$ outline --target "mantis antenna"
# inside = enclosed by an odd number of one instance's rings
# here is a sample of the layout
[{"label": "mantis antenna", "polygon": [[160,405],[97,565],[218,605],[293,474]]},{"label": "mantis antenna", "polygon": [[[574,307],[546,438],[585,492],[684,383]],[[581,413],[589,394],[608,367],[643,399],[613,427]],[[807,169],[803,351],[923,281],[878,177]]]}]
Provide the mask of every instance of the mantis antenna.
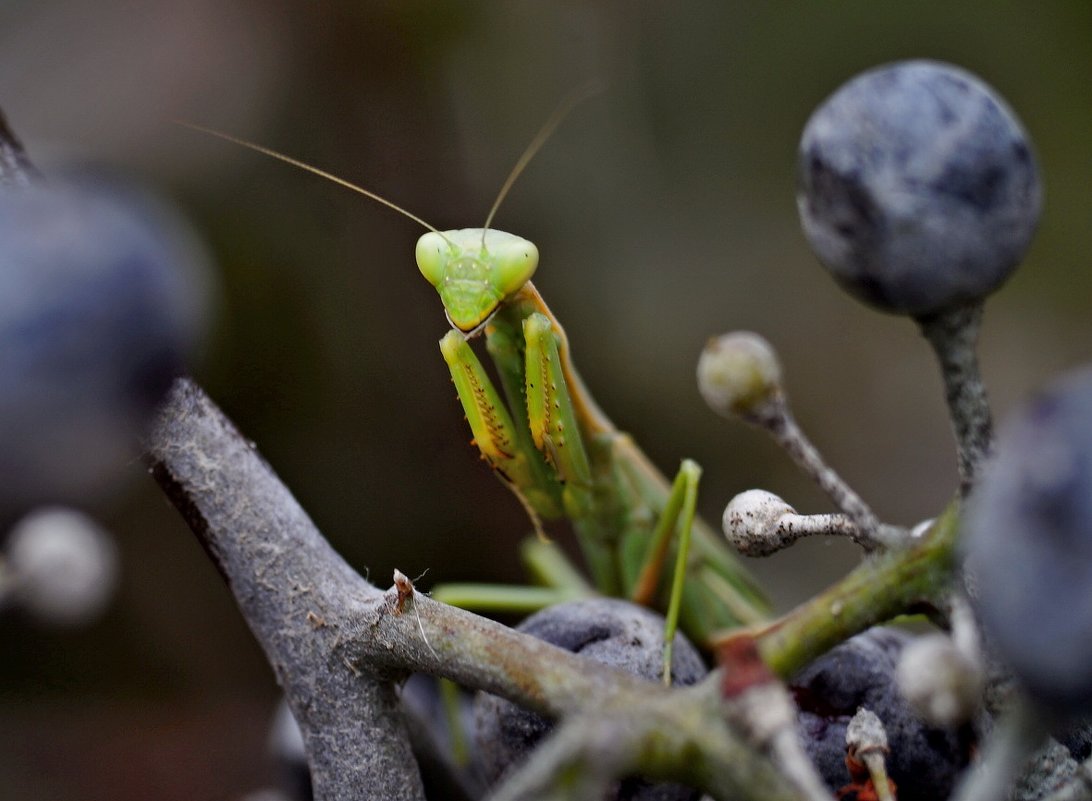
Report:
[{"label": "mantis antenna", "polygon": [[399,213],[431,231],[443,237],[443,233],[419,217],[379,195],[358,185],[354,184],[331,173],[279,152],[247,140],[190,122],[181,121],[178,123],[194,130],[217,137],[273,158],[321,177],[366,197]]},{"label": "mantis antenna", "polygon": [[488,214],[482,230],[482,246],[484,250],[485,237],[500,206],[514,183],[530,162],[552,135],[558,126],[576,106],[590,97],[604,90],[603,81],[594,80],[574,90],[564,98],[546,121],[519,158],[503,184]]},{"label": "mantis antenna", "polygon": [[[486,234],[498,209],[519,176],[561,123],[578,104],[603,90],[604,84],[596,79],[578,88],[565,97],[547,120],[520,157],[503,184],[487,216],[482,232],[482,246],[484,250]],[[441,231],[414,214],[378,194],[322,169],[257,143],[197,124],[185,121],[178,121],[181,125],[235,144],[262,154],[323,178],[368,198],[412,220],[428,230],[438,234],[451,244]]]}]

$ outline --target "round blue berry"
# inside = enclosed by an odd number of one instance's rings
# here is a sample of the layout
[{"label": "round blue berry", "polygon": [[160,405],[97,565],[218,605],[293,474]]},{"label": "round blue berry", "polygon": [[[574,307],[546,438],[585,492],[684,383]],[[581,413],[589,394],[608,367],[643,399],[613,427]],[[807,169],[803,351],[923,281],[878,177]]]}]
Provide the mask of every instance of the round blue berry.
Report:
[{"label": "round blue berry", "polygon": [[87,177],[78,181],[13,188],[0,192],[0,519],[40,502],[82,502],[108,487],[134,459],[138,437],[195,341],[202,320],[203,256],[177,216],[145,194]]},{"label": "round blue berry", "polygon": [[966,564],[971,590],[984,628],[997,653],[1029,691],[1041,701],[1062,711],[1087,715],[1092,712],[1092,368],[1086,368],[1056,381],[1013,415],[999,434],[996,453],[968,502],[965,523]]},{"label": "round blue berry", "polygon": [[[616,599],[590,599],[550,607],[526,619],[517,630],[593,660],[654,681],[661,678],[664,618],[643,607]],[[481,693],[476,701],[478,755],[488,782],[493,783],[513,765],[524,760],[553,726],[547,720],[498,697]],[[651,783],[639,778],[630,778],[621,781],[609,801],[693,801],[701,794],[681,785]],[[681,634],[677,634],[673,646],[672,678],[675,685],[693,685],[707,673],[698,652]]]},{"label": "round blue berry", "polygon": [[857,297],[884,310],[917,316],[927,316],[960,304],[980,300],[1000,286],[1024,255],[1039,220],[1042,191],[1029,139],[1011,110],[991,88],[969,72],[943,63],[917,60],[890,64],[863,73],[842,86],[815,111],[807,123],[800,141],[798,206],[805,235],[821,261],[841,285]]}]

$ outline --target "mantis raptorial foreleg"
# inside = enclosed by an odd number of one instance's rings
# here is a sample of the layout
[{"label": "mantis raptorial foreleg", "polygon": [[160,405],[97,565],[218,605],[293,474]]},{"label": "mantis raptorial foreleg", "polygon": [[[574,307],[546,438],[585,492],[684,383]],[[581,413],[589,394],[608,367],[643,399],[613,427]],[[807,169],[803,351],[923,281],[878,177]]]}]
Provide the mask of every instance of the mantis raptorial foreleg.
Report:
[{"label": "mantis raptorial foreleg", "polygon": [[[584,442],[581,423],[567,375],[573,372],[563,361],[564,337],[536,292],[530,289],[523,301],[515,300],[485,329],[489,349],[503,378],[510,411],[461,332],[451,330],[440,343],[480,454],[536,516],[557,517],[559,505],[582,533],[581,544],[599,587],[649,606],[655,601],[674,533],[680,534],[664,635],[664,681],[670,682],[671,643],[677,630],[700,468],[687,459],[666,498],[652,537],[638,537],[634,543],[618,537],[617,525],[602,519],[592,461]],[[525,608],[537,602],[549,603],[570,595],[568,588],[503,588],[461,585],[437,588],[437,597],[479,609]],[[623,435],[599,433],[607,439]]]}]

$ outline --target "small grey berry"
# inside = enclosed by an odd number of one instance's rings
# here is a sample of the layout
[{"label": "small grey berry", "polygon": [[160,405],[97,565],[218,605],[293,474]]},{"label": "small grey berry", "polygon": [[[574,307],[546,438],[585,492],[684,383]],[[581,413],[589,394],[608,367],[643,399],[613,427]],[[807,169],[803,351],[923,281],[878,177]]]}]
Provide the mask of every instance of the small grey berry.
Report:
[{"label": "small grey berry", "polygon": [[723,512],[722,521],[723,532],[731,545],[743,554],[750,556],[766,556],[785,547],[787,538],[778,531],[778,523],[787,516],[796,514],[796,510],[775,494],[759,489],[752,489],[738,494],[731,499]]},{"label": "small grey berry", "polygon": [[1029,138],[1008,106],[990,87],[965,70],[939,62],[916,60],[891,64],[865,72],[842,86],[811,115],[800,141],[798,206],[805,235],[822,263],[849,293],[886,311],[924,317],[987,296],[1005,280],[1024,255],[1037,224],[1041,206],[1040,182]]},{"label": "small grey berry", "polygon": [[898,663],[897,676],[898,686],[904,697],[926,722],[937,727],[956,727],[971,720],[981,707],[985,676],[979,666],[958,648],[949,636],[937,633],[920,637],[906,647]]}]

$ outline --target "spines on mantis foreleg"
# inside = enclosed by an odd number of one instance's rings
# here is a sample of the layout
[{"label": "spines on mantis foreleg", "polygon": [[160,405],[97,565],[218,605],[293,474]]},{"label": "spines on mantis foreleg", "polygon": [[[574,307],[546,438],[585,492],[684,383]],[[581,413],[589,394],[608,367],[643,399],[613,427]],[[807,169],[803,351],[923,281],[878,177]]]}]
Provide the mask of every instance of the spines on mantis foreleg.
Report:
[{"label": "spines on mantis foreleg", "polygon": [[593,482],[587,453],[573,409],[571,395],[560,364],[557,339],[551,320],[541,313],[534,313],[523,320],[523,331],[526,343],[526,364],[525,373],[528,419],[532,437],[537,448],[544,453],[566,483],[573,483],[589,488]]},{"label": "spines on mantis foreleg", "polygon": [[500,399],[495,397],[488,378],[463,336],[452,329],[440,342],[441,351],[449,368],[477,445],[483,456],[491,465],[508,473],[519,468],[511,464],[517,454],[513,423]]},{"label": "spines on mantis foreleg", "polygon": [[555,493],[542,482],[543,471],[530,458],[538,456],[521,442],[521,435],[499,394],[463,334],[452,329],[440,341],[441,351],[448,366],[473,435],[474,441],[483,458],[515,493],[530,515],[538,533],[543,536],[539,517],[555,518],[563,514]]},{"label": "spines on mantis foreleg", "polygon": [[589,436],[617,433],[617,429],[596,403],[574,367],[569,352],[568,338],[562,326],[532,282],[528,281],[518,295],[513,298],[510,305],[517,305],[523,308],[522,316],[526,317],[532,313],[538,312],[550,320],[557,343],[559,369],[564,377],[569,390],[575,416],[580,422],[583,431]]}]

